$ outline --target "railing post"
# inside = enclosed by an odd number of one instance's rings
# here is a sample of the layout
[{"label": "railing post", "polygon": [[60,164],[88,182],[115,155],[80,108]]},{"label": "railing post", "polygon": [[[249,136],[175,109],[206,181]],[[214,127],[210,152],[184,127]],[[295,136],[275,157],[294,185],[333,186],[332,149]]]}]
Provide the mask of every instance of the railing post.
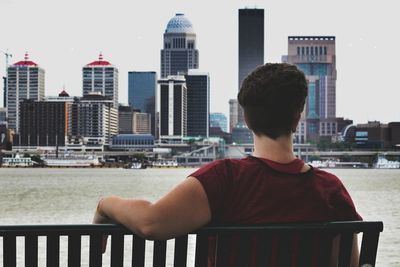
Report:
[{"label": "railing post", "polygon": [[60,265],[59,260],[60,247],[59,236],[54,234],[49,234],[46,241],[47,245],[46,258],[47,266],[57,267]]},{"label": "railing post", "polygon": [[95,233],[97,234],[94,234],[90,235],[90,239],[89,256],[89,266],[92,267],[97,267],[102,266],[102,244],[103,234]]},{"label": "railing post", "polygon": [[5,234],[3,238],[3,259],[4,267],[15,267],[16,265],[16,235],[9,234]]},{"label": "railing post", "polygon": [[25,266],[28,267],[37,267],[38,265],[38,237],[39,236],[30,234],[25,237]]}]

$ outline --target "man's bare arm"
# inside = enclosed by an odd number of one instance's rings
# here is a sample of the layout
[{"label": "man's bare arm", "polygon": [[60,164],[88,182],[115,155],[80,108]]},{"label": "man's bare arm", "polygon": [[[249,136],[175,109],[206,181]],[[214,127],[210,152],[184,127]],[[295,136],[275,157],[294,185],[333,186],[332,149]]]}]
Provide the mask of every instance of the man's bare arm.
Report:
[{"label": "man's bare arm", "polygon": [[[359,265],[359,256],[358,239],[357,234],[354,234],[353,236],[352,251],[350,265],[350,267],[358,267]],[[331,267],[336,267],[338,263],[337,261],[340,249],[340,236],[338,236],[333,239],[332,249],[331,262]]]},{"label": "man's bare arm", "polygon": [[137,234],[148,239],[166,239],[178,236],[187,233],[207,224],[211,219],[211,213],[207,197],[203,187],[199,181],[193,177],[189,177],[161,199],[154,203],[145,200],[133,199],[125,199],[115,196],[106,197],[99,202],[98,208],[94,219],[94,223],[106,223],[106,217],[115,222],[123,225]]}]

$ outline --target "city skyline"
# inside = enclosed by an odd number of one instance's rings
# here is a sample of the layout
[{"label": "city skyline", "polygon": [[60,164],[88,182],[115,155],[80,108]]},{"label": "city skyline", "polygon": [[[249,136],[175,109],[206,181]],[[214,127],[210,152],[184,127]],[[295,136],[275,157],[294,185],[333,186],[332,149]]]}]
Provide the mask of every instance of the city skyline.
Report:
[{"label": "city skyline", "polygon": [[[67,3],[55,3],[45,0],[40,0],[33,3],[26,1],[5,0],[0,3],[0,9],[7,10],[0,19],[0,25],[9,25],[2,28],[2,40],[0,50],[4,51],[8,48],[13,57],[10,61],[11,64],[23,59],[25,51],[29,52],[30,58],[46,70],[46,95],[57,95],[65,85],[67,92],[71,95],[82,95],[81,67],[96,58],[100,52],[120,70],[119,102],[127,103],[128,71],[155,71],[159,73],[160,66],[159,57],[163,45],[162,36],[169,20],[177,13],[183,13],[192,23],[197,36],[197,47],[200,52],[199,70],[210,72],[211,81],[211,112],[222,112],[229,115],[229,99],[237,97],[237,78],[238,8],[265,8],[265,60],[269,62],[281,62],[281,57],[287,52],[287,37],[291,35],[332,35],[336,37],[338,78],[337,85],[337,115],[352,119],[357,123],[369,120],[379,120],[383,122],[396,121],[400,119],[399,113],[394,108],[400,94],[396,87],[396,66],[399,56],[396,49],[400,44],[399,37],[386,34],[394,31],[394,27],[400,23],[393,3],[385,0],[385,5],[372,2],[353,1],[349,3],[342,1],[336,2],[327,11],[318,1],[308,0],[288,5],[287,1],[274,1],[268,4],[263,1],[232,1],[223,4],[212,4],[211,0],[198,3],[194,1],[157,3],[159,12],[154,10],[154,3],[127,3],[120,1],[112,3],[87,1],[83,3],[74,0]],[[15,20],[16,14],[20,17],[35,18],[35,23],[39,25],[34,31],[26,29],[26,24]],[[0,76],[5,74],[5,55],[0,55]],[[96,18],[96,27],[83,27],[93,21],[92,16]],[[74,14],[73,20],[69,14]]]}]

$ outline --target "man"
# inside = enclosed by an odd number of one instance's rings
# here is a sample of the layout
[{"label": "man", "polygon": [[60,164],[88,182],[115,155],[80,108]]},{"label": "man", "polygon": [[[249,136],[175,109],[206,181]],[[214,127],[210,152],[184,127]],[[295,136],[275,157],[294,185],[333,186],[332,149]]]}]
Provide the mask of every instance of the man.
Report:
[{"label": "man", "polygon": [[[239,103],[243,107],[246,122],[254,135],[254,152],[252,156],[238,160],[228,159],[215,161],[199,169],[165,196],[153,204],[145,200],[125,199],[113,196],[100,200],[93,223],[119,222],[137,234],[149,239],[167,239],[190,232],[209,223],[259,224],[270,223],[305,222],[349,220],[361,220],[348,193],[338,178],[327,172],[313,168],[294,156],[292,139],[304,107],[307,94],[307,82],[303,73],[294,66],[286,64],[266,64],[253,71],[244,81],[238,96]],[[354,249],[353,263],[356,264],[358,250]]]}]

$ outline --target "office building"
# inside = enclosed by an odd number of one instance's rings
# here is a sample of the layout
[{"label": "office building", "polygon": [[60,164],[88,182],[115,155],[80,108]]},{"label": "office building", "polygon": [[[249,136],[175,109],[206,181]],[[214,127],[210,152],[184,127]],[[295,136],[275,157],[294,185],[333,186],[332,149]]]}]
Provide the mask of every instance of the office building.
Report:
[{"label": "office building", "polygon": [[7,77],[3,77],[3,89],[4,87],[3,92],[3,107],[6,108],[7,106]]},{"label": "office building", "polygon": [[7,110],[6,108],[0,108],[0,124],[5,125],[7,121],[6,122]]},{"label": "office building", "polygon": [[201,72],[197,70],[189,70],[187,75],[185,75],[186,84],[187,88],[187,136],[194,137],[202,136],[203,137],[209,137],[209,125],[210,103],[210,81],[209,74],[205,72]]},{"label": "office building", "polygon": [[308,95],[305,110],[302,116],[300,126],[304,127],[304,131],[299,139],[300,142],[318,141],[321,135],[326,136],[337,134],[337,125],[335,121],[336,117],[336,63],[335,40],[335,36],[288,36],[288,55],[283,57],[283,61],[297,66],[306,76],[308,83]]},{"label": "office building", "polygon": [[118,134],[118,110],[113,107],[114,101],[111,97],[102,96],[100,93],[93,92],[81,98],[76,98],[72,106],[71,112],[72,118],[72,122],[70,139],[69,143],[80,143],[92,145],[106,145],[110,144],[112,136]]},{"label": "office building", "polygon": [[[247,76],[252,71],[258,66],[264,64],[264,9],[252,9],[247,8],[243,9],[239,9],[238,14],[239,17],[238,30],[238,90],[240,90],[243,81]],[[235,138],[241,136],[251,136],[251,131],[247,127],[244,120],[244,114],[242,108],[238,104],[237,111],[238,109],[237,122],[233,127],[239,127],[236,132],[240,132],[240,134],[231,135],[233,142],[240,143],[247,138],[240,137],[237,141]],[[233,128],[230,130],[233,132]]]},{"label": "office building", "polygon": [[239,104],[237,99],[230,99],[229,102],[229,131],[231,134],[233,129],[238,123],[238,114]]},{"label": "office building", "polygon": [[242,83],[246,76],[256,67],[264,64],[264,9],[249,9],[239,9],[239,55],[238,88],[240,89]]},{"label": "office building", "polygon": [[398,149],[400,145],[400,122],[390,122],[387,124],[382,123],[378,121],[371,121],[363,124],[349,125],[343,133],[343,139],[358,149]]},{"label": "office building", "polygon": [[41,101],[44,99],[45,91],[45,71],[34,62],[29,60],[29,56],[26,52],[24,60],[17,62],[7,68],[7,95],[6,99],[7,105],[7,109],[8,127],[15,130],[16,133],[19,133],[20,115],[20,110],[19,103],[25,99],[30,99],[36,101]]},{"label": "office building", "polygon": [[65,91],[65,87],[57,96],[47,96],[45,97],[45,101],[50,102],[66,102],[70,103],[74,102],[74,100],[78,97],[71,96]]},{"label": "office building", "polygon": [[187,91],[186,82],[184,76],[169,76],[168,78],[159,80],[160,90],[160,135],[161,142],[170,143],[178,143],[182,142],[184,137],[187,136]]},{"label": "office building", "polygon": [[119,106],[118,117],[118,123],[119,127],[118,134],[151,134],[151,114],[147,113],[140,112],[134,109],[130,106]]},{"label": "office building", "polygon": [[150,114],[150,121],[151,131],[150,131],[153,136],[156,136],[156,107],[155,103],[156,99],[157,79],[157,73],[152,71],[144,72],[133,71],[128,73],[128,101],[130,106],[135,109],[138,109],[140,112]]},{"label": "office building", "polygon": [[182,14],[176,14],[168,23],[164,33],[163,48],[161,51],[161,78],[166,78],[170,75],[186,75],[189,69],[199,69],[199,53],[196,47],[196,36],[191,22]]},{"label": "office building", "polygon": [[149,134],[119,134],[115,136],[112,139],[111,149],[116,150],[127,150],[131,151],[140,150],[140,151],[147,150],[152,150],[155,146],[155,139],[153,135]]},{"label": "office building", "polygon": [[112,99],[114,108],[118,108],[118,69],[109,62],[103,59],[103,55],[100,53],[98,60],[92,62],[84,66],[82,70],[83,76],[83,96],[86,96],[93,92],[97,92],[104,96]]},{"label": "office building", "polygon": [[227,123],[227,119],[225,115],[226,114],[220,113],[211,113],[210,116],[210,128],[213,127],[218,127],[224,132],[228,132]]},{"label": "office building", "polygon": [[121,134],[133,134],[134,131],[133,122],[134,109],[130,106],[119,106],[118,111],[118,126],[119,128],[118,133]]},{"label": "office building", "polygon": [[151,130],[151,114],[147,113],[138,112],[134,112],[133,117],[133,133],[138,134],[150,134]]},{"label": "office building", "polygon": [[31,99],[24,99],[20,104],[20,130],[16,144],[26,147],[51,146],[65,146],[69,128],[70,120],[69,122],[71,107],[71,103],[54,101],[50,102],[44,101],[35,101]]}]

